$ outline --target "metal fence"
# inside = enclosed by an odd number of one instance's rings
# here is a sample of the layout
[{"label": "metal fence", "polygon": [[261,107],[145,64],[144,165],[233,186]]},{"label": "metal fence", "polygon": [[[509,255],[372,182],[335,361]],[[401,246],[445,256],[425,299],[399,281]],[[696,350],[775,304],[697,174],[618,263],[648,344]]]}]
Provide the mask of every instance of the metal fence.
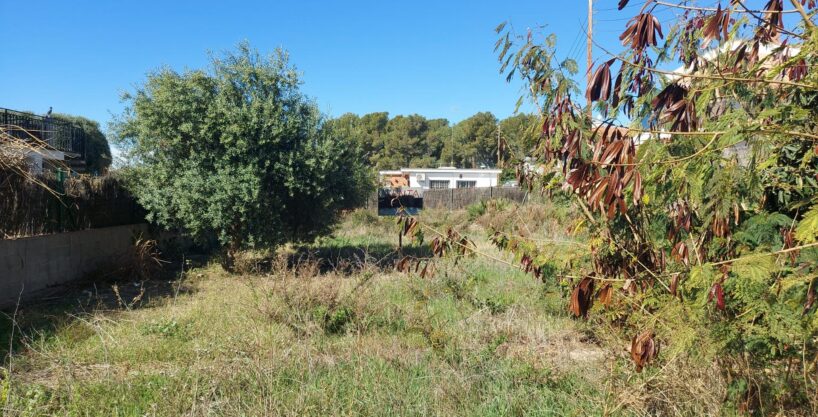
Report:
[{"label": "metal fence", "polygon": [[17,139],[26,141],[39,140],[44,142],[54,149],[78,156],[85,157],[86,132],[78,126],[71,123],[46,116],[42,116],[8,109],[0,108],[0,126],[11,136]]},{"label": "metal fence", "polygon": [[525,202],[528,198],[528,194],[525,189],[518,187],[488,187],[480,188],[440,189],[419,191],[409,190],[400,192],[381,190],[368,199],[367,208],[372,209],[377,209],[380,215],[394,215],[398,206],[412,211],[420,209],[463,209],[473,204],[493,199],[505,199],[518,202]]}]

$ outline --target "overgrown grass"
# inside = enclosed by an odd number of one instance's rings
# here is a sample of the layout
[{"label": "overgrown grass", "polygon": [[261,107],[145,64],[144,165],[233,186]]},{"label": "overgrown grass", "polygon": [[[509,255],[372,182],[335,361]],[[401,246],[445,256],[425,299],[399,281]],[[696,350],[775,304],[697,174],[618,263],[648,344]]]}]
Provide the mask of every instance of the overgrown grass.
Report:
[{"label": "overgrown grass", "polygon": [[[15,352],[3,364],[12,374],[2,381],[4,415],[91,415],[108,416],[183,415],[596,415],[604,413],[605,403],[598,372],[588,372],[602,362],[602,349],[586,341],[574,321],[567,318],[557,295],[518,270],[483,259],[441,261],[437,276],[431,279],[396,273],[389,263],[378,262],[397,248],[397,235],[393,221],[358,212],[350,215],[335,235],[306,248],[293,248],[274,259],[263,272],[232,277],[214,265],[188,271],[177,284],[185,290],[148,298],[131,309],[87,302],[79,312],[70,306],[89,294],[81,292],[65,305],[24,307],[16,318],[24,337],[16,337]],[[441,213],[434,223],[439,227],[466,221],[467,213]],[[478,234],[477,242],[485,251],[492,248]],[[406,251],[420,250],[407,241]],[[320,263],[331,258],[330,268]]]}]

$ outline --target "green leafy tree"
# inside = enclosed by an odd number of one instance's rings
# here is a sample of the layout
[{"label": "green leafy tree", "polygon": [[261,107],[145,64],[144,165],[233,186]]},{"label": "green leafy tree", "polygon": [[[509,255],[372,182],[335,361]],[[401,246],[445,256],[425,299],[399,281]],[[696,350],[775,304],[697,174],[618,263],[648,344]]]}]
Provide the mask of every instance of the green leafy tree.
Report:
[{"label": "green leafy tree", "polygon": [[367,151],[366,155],[373,166],[381,166],[378,162],[381,156],[383,151],[389,117],[388,112],[377,112],[364,115],[360,120],[360,132],[361,136],[367,145],[363,148]]},{"label": "green leafy tree", "polygon": [[85,160],[88,171],[93,174],[104,174],[108,169],[112,162],[111,152],[109,143],[105,135],[101,130],[98,122],[88,119],[84,117],[58,113],[53,115],[54,119],[71,123],[80,127],[86,133],[86,140],[85,149],[86,153]]},{"label": "green leafy tree", "polygon": [[497,148],[498,142],[497,119],[491,112],[480,112],[460,122],[454,127],[455,145],[454,153],[458,166],[476,168],[483,166],[490,167],[496,166],[497,160]]},{"label": "green leafy tree", "polygon": [[364,201],[372,182],[355,147],[340,139],[339,128],[325,125],[315,105],[299,91],[300,80],[295,69],[289,65],[286,53],[280,50],[265,58],[244,42],[234,52],[213,58],[208,70],[193,70],[182,73],[163,69],[148,75],[146,83],[124,98],[129,107],[117,125],[118,140],[133,167],[129,170],[133,191],[148,212],[149,219],[167,227],[180,227],[199,239],[217,238],[226,250],[226,267],[231,267],[233,256],[242,248],[276,245],[288,241],[309,240],[329,229],[341,209],[354,207]]},{"label": "green leafy tree", "polygon": [[381,167],[389,167],[396,168],[409,166],[416,162],[424,156],[428,155],[428,144],[425,139],[428,128],[427,120],[422,116],[418,115],[401,116],[394,117],[390,120],[387,126],[387,135],[384,144],[383,154],[380,160]]},{"label": "green leafy tree", "polygon": [[372,169],[396,169],[402,167],[432,167],[450,165],[461,167],[494,167],[498,161],[498,133],[510,148],[501,153],[522,157],[526,156],[536,140],[536,117],[531,115],[516,115],[503,121],[498,132],[498,121],[494,115],[488,112],[478,113],[453,126],[445,119],[429,119],[416,114],[406,116],[400,115],[390,118],[388,113],[380,112],[359,116],[349,113],[328,121],[332,126],[354,143],[370,163]]},{"label": "green leafy tree", "polygon": [[502,138],[507,145],[506,156],[515,160],[522,160],[526,157],[532,155],[540,132],[538,128],[539,122],[539,117],[532,114],[524,114],[520,113],[507,118],[500,121],[499,126]]}]

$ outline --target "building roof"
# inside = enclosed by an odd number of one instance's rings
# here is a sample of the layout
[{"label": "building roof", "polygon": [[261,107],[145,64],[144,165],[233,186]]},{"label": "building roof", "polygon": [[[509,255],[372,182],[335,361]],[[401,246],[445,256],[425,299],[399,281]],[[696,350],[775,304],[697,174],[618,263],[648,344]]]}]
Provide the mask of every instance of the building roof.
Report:
[{"label": "building roof", "polygon": [[[710,49],[699,56],[699,63],[708,62],[714,62],[721,56],[734,53],[744,46],[750,47],[752,43],[748,40],[734,40]],[[758,44],[758,59],[764,60],[780,49],[786,58],[800,54],[801,49],[797,47],[787,46],[778,42],[772,43],[762,43]],[[689,87],[691,75],[695,75],[699,72],[696,61],[687,66],[682,66],[672,71],[672,73],[666,76],[667,80],[672,83],[677,83],[684,87]],[[772,67],[776,64],[767,62],[763,66],[766,70]]]},{"label": "building roof", "polygon": [[479,173],[498,174],[502,173],[502,169],[461,169],[449,167],[443,167],[441,168],[401,168],[400,172],[407,173],[421,173],[419,172],[428,173],[440,172],[443,173]]}]

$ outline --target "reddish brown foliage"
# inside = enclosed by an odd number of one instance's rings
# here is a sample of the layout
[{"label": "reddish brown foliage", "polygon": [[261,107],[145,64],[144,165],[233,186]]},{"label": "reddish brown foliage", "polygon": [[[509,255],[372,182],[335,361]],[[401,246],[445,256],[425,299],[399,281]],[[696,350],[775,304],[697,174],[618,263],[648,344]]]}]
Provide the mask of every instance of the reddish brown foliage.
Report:
[{"label": "reddish brown foliage", "polygon": [[620,35],[623,45],[629,47],[639,53],[649,46],[656,46],[658,42],[663,36],[661,24],[657,18],[649,13],[643,13],[634,17],[629,23],[625,31]]},{"label": "reddish brown foliage", "polygon": [[655,333],[651,330],[647,330],[636,336],[633,337],[630,353],[631,353],[631,358],[635,364],[637,372],[641,372],[643,368],[655,359],[658,355],[660,350],[660,346],[659,342],[655,340]]},{"label": "reddish brown foliage", "polygon": [[614,289],[613,291],[613,287],[610,283],[606,283],[597,293],[597,298],[602,305],[607,306],[611,303],[613,295]]},{"label": "reddish brown foliage", "polygon": [[569,311],[576,317],[587,317],[588,312],[592,306],[593,302],[594,279],[589,276],[582,279],[578,285],[574,289],[572,293],[569,307]]}]

